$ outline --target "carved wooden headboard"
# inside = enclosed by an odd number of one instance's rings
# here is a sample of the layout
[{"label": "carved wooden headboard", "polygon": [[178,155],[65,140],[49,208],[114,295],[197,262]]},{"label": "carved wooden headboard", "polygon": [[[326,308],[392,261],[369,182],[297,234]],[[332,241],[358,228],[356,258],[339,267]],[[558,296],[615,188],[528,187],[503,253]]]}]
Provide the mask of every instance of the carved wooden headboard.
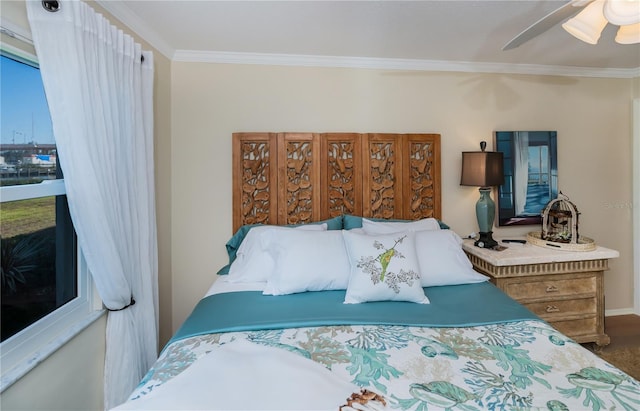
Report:
[{"label": "carved wooden headboard", "polygon": [[430,217],[441,218],[440,167],[440,134],[312,133],[252,133],[233,133],[233,231],[243,225],[259,223],[281,225],[313,222],[347,214],[378,218],[415,219]]}]

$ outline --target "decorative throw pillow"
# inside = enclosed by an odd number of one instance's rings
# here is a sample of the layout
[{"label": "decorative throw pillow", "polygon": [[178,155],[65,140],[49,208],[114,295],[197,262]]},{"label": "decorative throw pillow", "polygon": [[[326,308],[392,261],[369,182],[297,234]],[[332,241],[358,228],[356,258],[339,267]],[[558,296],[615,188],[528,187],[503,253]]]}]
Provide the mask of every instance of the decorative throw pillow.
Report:
[{"label": "decorative throw pillow", "polygon": [[249,231],[237,250],[235,259],[230,267],[227,281],[234,283],[261,282],[267,281],[273,272],[274,266],[274,261],[271,255],[267,250],[268,244],[268,239],[264,238],[264,234],[269,230],[279,230],[283,232],[292,231],[327,231],[327,223],[322,224],[315,224],[303,225],[295,227],[283,227],[266,225],[256,226]]},{"label": "decorative throw pillow", "polygon": [[433,218],[427,218],[419,220],[407,222],[398,222],[374,221],[363,217],[362,222],[362,229],[368,234],[385,234],[406,231],[436,230],[440,230],[440,226],[437,220]]},{"label": "decorative throw pillow", "polygon": [[450,230],[433,230],[429,231],[419,231],[415,233],[416,250],[421,274],[421,283],[423,287],[474,283],[488,281],[487,277],[473,270],[472,265],[461,247],[462,239],[454,232]]},{"label": "decorative throw pillow", "polygon": [[268,250],[275,262],[273,273],[267,281],[263,294],[268,295],[280,295],[311,291],[316,291],[346,289],[349,279],[349,262],[341,232],[336,230],[332,230],[320,232],[290,230],[278,232],[271,231],[265,233],[265,238],[270,235]]},{"label": "decorative throw pillow", "polygon": [[343,234],[351,268],[350,276],[344,302],[349,304],[373,301],[406,301],[418,303],[430,303],[421,285],[419,268],[415,245],[415,233],[410,231],[390,234],[370,235],[360,234],[349,231],[343,230]]}]

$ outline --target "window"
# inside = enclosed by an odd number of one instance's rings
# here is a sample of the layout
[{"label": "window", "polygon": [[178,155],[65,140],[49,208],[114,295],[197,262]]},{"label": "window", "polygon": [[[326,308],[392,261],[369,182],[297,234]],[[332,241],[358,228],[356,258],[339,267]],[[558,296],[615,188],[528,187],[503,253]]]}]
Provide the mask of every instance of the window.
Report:
[{"label": "window", "polygon": [[92,286],[85,265],[77,248],[75,235],[68,209],[62,171],[60,167],[47,104],[40,74],[35,58],[21,57],[2,49],[0,65],[2,70],[1,84],[0,182],[1,309],[0,326],[3,373],[38,351],[67,327],[92,312]]}]

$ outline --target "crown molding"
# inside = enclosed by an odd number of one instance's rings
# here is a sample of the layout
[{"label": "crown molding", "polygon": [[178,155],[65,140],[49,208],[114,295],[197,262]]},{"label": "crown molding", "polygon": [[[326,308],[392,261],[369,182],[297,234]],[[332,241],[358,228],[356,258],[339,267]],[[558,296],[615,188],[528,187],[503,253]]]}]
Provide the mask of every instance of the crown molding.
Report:
[{"label": "crown molding", "polygon": [[463,62],[431,60],[378,58],[358,57],[323,56],[278,54],[229,52],[185,50],[176,50],[173,56],[173,61],[182,62],[194,62],[240,64],[316,67],[355,68],[392,70],[489,73],[545,75],[584,77],[625,78],[640,77],[640,67],[632,69],[621,69],[555,66],[527,64]]},{"label": "crown molding", "polygon": [[483,63],[477,62],[382,58],[326,56],[210,51],[186,50],[176,50],[167,43],[159,33],[149,27],[144,20],[134,13],[121,0],[94,0],[102,7],[170,60],[180,62],[197,62],[289,66],[378,69],[387,70],[428,71],[516,74],[547,75],[581,77],[620,78],[633,78],[640,77],[640,67],[628,69],[601,68],[503,63]]},{"label": "crown molding", "polygon": [[159,52],[170,60],[173,58],[175,51],[157,32],[149,27],[144,20],[134,13],[125,5],[119,0],[95,0],[95,2],[107,11],[153,47]]}]

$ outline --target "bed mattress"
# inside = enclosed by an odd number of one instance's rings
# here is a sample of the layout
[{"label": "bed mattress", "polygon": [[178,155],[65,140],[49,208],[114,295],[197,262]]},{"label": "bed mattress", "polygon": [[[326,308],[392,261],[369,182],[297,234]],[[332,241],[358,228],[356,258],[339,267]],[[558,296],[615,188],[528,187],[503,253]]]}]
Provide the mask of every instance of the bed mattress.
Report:
[{"label": "bed mattress", "polygon": [[[424,288],[432,304],[384,302],[353,305],[343,304],[344,291],[323,291],[280,296],[261,295],[261,284],[231,284],[221,280],[215,282],[189,318],[162,352],[157,362],[121,409],[301,409],[382,409],[419,410],[461,409],[465,410],[506,409],[594,410],[607,409],[633,410],[640,408],[640,383],[555,330],[489,283]],[[347,401],[364,389],[378,397],[362,404]]]}]

